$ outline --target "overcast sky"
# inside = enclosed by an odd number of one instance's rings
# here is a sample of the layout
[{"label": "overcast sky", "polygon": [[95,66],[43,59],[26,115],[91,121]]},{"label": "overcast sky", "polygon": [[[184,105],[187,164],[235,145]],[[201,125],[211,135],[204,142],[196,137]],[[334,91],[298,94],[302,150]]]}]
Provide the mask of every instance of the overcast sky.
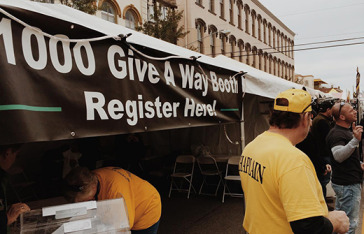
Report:
[{"label": "overcast sky", "polygon": [[[298,51],[294,52],[295,60],[295,73],[303,75],[314,75],[315,78],[319,78],[335,86],[340,86],[343,90],[347,89],[351,93],[355,85],[356,69],[358,65],[361,78],[360,90],[364,90],[364,0],[260,0],[261,3],[275,15],[296,34],[295,39],[295,49],[307,48],[354,43],[363,43],[363,44],[303,51]],[[351,38],[357,38],[362,37],[361,39],[343,41],[334,43],[316,44],[301,46],[299,44]]]}]

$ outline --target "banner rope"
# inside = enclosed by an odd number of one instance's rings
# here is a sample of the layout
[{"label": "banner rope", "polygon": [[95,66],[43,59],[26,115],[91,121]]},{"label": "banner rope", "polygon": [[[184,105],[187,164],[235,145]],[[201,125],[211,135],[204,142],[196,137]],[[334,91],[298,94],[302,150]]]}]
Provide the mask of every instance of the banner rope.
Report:
[{"label": "banner rope", "polygon": [[229,143],[230,143],[234,145],[239,145],[240,144],[239,141],[237,141],[233,142],[230,138],[227,133],[226,126],[224,123],[223,127],[224,125],[224,132],[225,136]]},{"label": "banner rope", "polygon": [[161,58],[150,56],[145,54],[137,49],[127,42],[126,43],[129,47],[131,49],[135,52],[136,52],[141,55],[149,59],[156,60],[167,60],[176,58],[180,58],[189,60],[193,60],[193,59],[177,55],[174,55]]},{"label": "banner rope", "polygon": [[87,42],[96,41],[113,38],[113,39],[117,40],[121,40],[122,39],[118,36],[112,36],[108,35],[94,38],[84,39],[75,39],[63,38],[59,37],[46,33],[42,31],[38,28],[32,26],[17,18],[6,11],[4,9],[0,8],[0,12],[5,15],[11,19],[28,28],[30,28],[35,31],[45,36],[50,38],[60,40],[58,41],[73,42],[75,43],[80,42]]}]

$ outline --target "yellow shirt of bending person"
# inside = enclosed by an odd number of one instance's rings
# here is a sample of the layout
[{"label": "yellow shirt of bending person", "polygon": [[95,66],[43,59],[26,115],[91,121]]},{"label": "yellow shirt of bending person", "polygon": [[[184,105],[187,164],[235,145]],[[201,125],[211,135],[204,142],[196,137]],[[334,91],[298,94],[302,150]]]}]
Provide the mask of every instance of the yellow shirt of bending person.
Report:
[{"label": "yellow shirt of bending person", "polygon": [[114,199],[123,197],[125,201],[129,218],[130,228],[133,230],[138,230],[145,229],[153,225],[160,219],[161,213],[161,202],[159,193],[150,183],[121,168],[107,167],[94,170],[93,172],[97,175],[99,182],[100,188],[98,195],[98,200]]},{"label": "yellow shirt of bending person", "polygon": [[321,186],[316,176],[315,170],[309,158],[301,151],[294,146],[288,139],[281,135],[269,132],[265,132],[245,147],[239,166],[239,170],[241,181],[245,196],[246,206],[246,211],[243,226],[250,234],[263,234],[267,233],[274,234],[279,234],[292,233],[290,222],[310,217],[319,216],[327,216],[328,212],[326,204],[324,200]]}]

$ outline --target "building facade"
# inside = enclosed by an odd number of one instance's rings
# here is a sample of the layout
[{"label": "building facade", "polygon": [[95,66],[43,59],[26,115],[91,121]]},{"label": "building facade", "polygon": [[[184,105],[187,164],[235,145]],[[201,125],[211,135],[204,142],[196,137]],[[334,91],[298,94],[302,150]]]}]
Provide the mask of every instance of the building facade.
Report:
[{"label": "building facade", "polygon": [[[220,54],[227,56],[258,69],[287,80],[294,81],[294,38],[295,34],[257,0],[135,0],[131,1],[119,0],[97,0],[98,10],[95,15],[101,18],[127,27],[132,29],[146,21],[153,21],[153,7],[155,3],[160,5],[162,12],[162,18],[166,14],[168,7],[177,8],[178,11],[184,11],[184,16],[180,23],[186,28],[184,29],[189,32],[186,37],[178,41],[178,45],[187,48],[195,50],[203,54],[214,57]],[[39,0],[43,1],[59,2],[61,0]]]},{"label": "building facade", "polygon": [[188,48],[195,48],[198,52],[215,57],[214,56],[221,54],[247,64],[258,69],[282,78],[293,81],[294,75],[294,58],[293,51],[295,34],[257,0],[182,0],[177,2],[178,10],[184,10],[185,18],[183,23],[188,31],[190,32],[183,41],[179,41],[178,45]]}]

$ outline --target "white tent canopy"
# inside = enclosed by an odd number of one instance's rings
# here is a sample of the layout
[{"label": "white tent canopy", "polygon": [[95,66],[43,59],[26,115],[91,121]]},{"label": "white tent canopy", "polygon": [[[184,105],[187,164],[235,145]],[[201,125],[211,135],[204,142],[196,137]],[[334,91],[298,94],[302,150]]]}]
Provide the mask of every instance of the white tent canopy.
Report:
[{"label": "white tent canopy", "polygon": [[[259,70],[247,65],[221,55],[214,58],[195,52],[155,38],[113,23],[101,19],[71,8],[61,4],[48,4],[22,0],[0,0],[0,4],[16,7],[46,15],[86,27],[111,37],[117,38],[121,35],[132,34],[127,38],[127,42],[151,48],[157,50],[187,58],[193,57],[199,57],[198,61],[204,63],[238,72],[242,71],[247,72],[246,76],[244,92],[269,98],[273,98],[281,91],[291,88],[297,88],[301,89],[302,85],[297,84],[280,78]],[[316,90],[308,89],[311,94],[316,97],[320,96],[326,96],[325,94]],[[89,39],[87,38],[79,38],[82,39]]]}]

